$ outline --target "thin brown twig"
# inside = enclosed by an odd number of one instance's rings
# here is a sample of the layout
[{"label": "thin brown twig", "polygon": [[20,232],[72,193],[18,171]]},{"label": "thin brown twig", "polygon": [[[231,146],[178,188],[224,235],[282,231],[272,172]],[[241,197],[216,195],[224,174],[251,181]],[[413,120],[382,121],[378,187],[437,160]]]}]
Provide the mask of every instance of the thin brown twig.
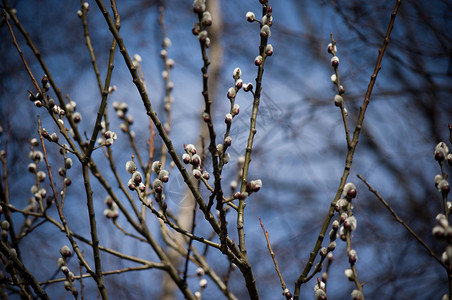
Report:
[{"label": "thin brown twig", "polygon": [[117,219],[113,219],[113,224],[125,235],[133,238],[138,240],[142,242],[146,242],[146,240],[138,236],[128,232],[122,227],[121,227],[117,221]]},{"label": "thin brown twig", "polygon": [[88,49],[90,56],[91,63],[94,71],[98,87],[101,93],[102,93],[102,84],[99,69],[97,65],[96,59],[93,47],[91,41],[91,39],[88,28],[87,15],[88,10],[86,8],[84,4],[86,2],[83,0],[81,0],[81,4],[80,2],[81,8],[81,14],[80,18],[82,19],[83,31],[84,31],[85,43]]},{"label": "thin brown twig", "polygon": [[280,280],[283,292],[285,292],[287,287],[285,283],[281,273],[279,269],[275,254],[274,253],[271,247],[271,246],[268,233],[265,229],[261,218],[259,217],[260,224],[264,233],[266,240],[268,249],[272,258],[275,268]]},{"label": "thin brown twig", "polygon": [[149,203],[147,203],[141,194],[138,194],[139,198],[143,205],[149,208],[154,215],[155,215],[166,224],[176,231],[191,239],[193,239],[200,242],[212,247],[219,249],[221,249],[220,245],[202,237],[199,237],[195,235],[191,232],[189,232],[183,229],[176,224],[169,218],[164,214],[160,213],[159,211],[155,209],[153,205]]},{"label": "thin brown twig", "polygon": [[86,203],[88,211],[89,216],[90,232],[91,237],[93,254],[95,269],[95,273],[92,274],[93,279],[96,281],[99,291],[103,300],[109,299],[107,290],[104,283],[102,275],[102,267],[99,246],[99,242],[97,230],[97,225],[94,207],[93,191],[92,191],[89,173],[89,168],[87,163],[82,162],[82,172],[84,181],[84,185],[86,197]]},{"label": "thin brown twig", "polygon": [[5,20],[12,38],[13,39],[13,43],[17,50],[21,58],[25,68],[32,81],[33,84],[39,93],[40,94],[42,94],[41,88],[36,80],[29,67],[23,53],[20,48],[18,44],[11,25],[10,24],[8,19],[9,17],[6,12],[7,11],[2,9],[2,13],[3,17]]},{"label": "thin brown twig", "polygon": [[[99,249],[104,252],[126,260],[138,263],[144,265],[152,265],[154,264],[156,268],[158,268],[157,263],[156,263],[146,260],[133,256],[128,255],[104,246],[99,245]],[[57,228],[63,232],[65,230],[63,225],[58,222],[58,221],[47,215],[43,216],[51,223],[57,227]],[[70,232],[71,236],[72,236],[77,239],[86,244],[92,246],[92,242],[88,239],[74,232]]]},{"label": "thin brown twig", "polygon": [[[343,101],[340,106],[344,127],[346,138],[347,145],[348,149],[350,148],[351,144],[350,137],[349,128],[347,120],[347,113]],[[343,88],[341,92],[341,87],[338,67],[336,66],[334,69],[336,77],[336,82],[335,82],[338,92],[341,97],[343,97]],[[336,42],[334,39],[333,33],[330,34],[330,35],[332,43],[333,49],[331,53],[334,57],[336,54],[336,50],[335,52],[336,46]]]},{"label": "thin brown twig", "polygon": [[373,188],[367,180],[359,174],[357,176],[360,180],[364,182],[368,188],[380,201],[389,211],[392,214],[396,221],[403,225],[408,232],[425,248],[430,255],[431,256],[436,260],[447,270],[448,268],[441,260],[425,242],[413,231],[409,225],[407,225],[405,221],[399,217],[395,211],[390,205],[387,201],[385,201],[383,197],[379,194],[377,190]]},{"label": "thin brown twig", "polygon": [[[158,266],[160,268],[164,268],[164,265],[155,263],[156,264],[148,264],[141,266],[135,267],[131,267],[120,269],[102,272],[103,276],[107,275],[111,275],[124,273],[134,271],[149,270],[147,269],[155,268]],[[39,285],[46,285],[61,282],[67,280],[66,277],[65,278],[61,278],[40,282],[39,281]],[[92,277],[91,274],[87,273],[88,274],[85,274],[74,276],[74,279],[79,279]]]}]

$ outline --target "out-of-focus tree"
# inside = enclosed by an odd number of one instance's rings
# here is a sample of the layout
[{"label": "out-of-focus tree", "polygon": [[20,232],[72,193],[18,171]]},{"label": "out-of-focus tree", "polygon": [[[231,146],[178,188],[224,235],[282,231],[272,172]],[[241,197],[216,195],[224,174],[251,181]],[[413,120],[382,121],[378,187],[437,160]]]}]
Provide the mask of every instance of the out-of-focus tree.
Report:
[{"label": "out-of-focus tree", "polygon": [[[324,291],[332,299],[349,299],[353,290],[361,290],[367,299],[431,299],[450,293],[450,233],[446,182],[450,167],[446,164],[452,115],[451,86],[452,67],[451,4],[446,1],[397,1],[201,1],[134,1],[120,2],[12,1],[3,0],[0,34],[1,121],[2,179],[2,294],[59,298],[72,289],[89,299],[99,294],[103,299],[172,298],[216,297],[276,299],[286,287],[295,297],[322,299]],[[47,163],[29,155],[30,149],[43,152],[40,136],[45,140]],[[336,220],[341,221],[335,243],[330,243],[330,232]],[[271,245],[284,283],[280,282],[267,246]],[[353,182],[358,193],[341,194],[346,182]],[[347,141],[343,124],[347,123],[350,135]],[[248,82],[252,82],[251,92],[243,91]],[[63,144],[69,145],[69,150],[59,154]],[[354,278],[355,284],[349,282],[343,271]],[[261,223],[268,233],[269,243],[262,231]],[[47,168],[51,166],[54,189]],[[15,37],[23,57],[13,43]],[[80,273],[90,275],[80,281]],[[35,86],[29,74],[37,78]],[[315,244],[324,236],[321,246]]]}]

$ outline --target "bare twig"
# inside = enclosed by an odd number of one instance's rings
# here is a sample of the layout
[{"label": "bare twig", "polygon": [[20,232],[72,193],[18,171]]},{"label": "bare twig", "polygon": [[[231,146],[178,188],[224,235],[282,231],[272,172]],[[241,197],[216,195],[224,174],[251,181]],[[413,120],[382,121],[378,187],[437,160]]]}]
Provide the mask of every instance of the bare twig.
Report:
[{"label": "bare twig", "polygon": [[[135,267],[131,267],[120,269],[102,272],[103,277],[104,276],[109,275],[119,274],[128,272],[146,270],[158,267],[160,268],[164,268],[164,264],[159,264],[153,263],[155,264],[148,264],[141,266]],[[67,280],[66,278],[58,278],[60,279],[56,279],[40,282],[39,281],[39,285],[44,285],[56,283],[61,282]],[[87,273],[89,274],[85,274],[74,276],[74,279],[80,280],[81,282],[82,278],[87,278],[92,277],[91,274]]]},{"label": "bare twig", "polygon": [[364,182],[368,188],[380,201],[389,211],[392,214],[396,221],[403,225],[408,232],[425,248],[430,255],[447,270],[448,268],[441,260],[425,242],[409,227],[404,220],[400,218],[394,210],[387,201],[385,201],[383,197],[370,185],[365,178],[358,174],[357,177]]},{"label": "bare twig", "polygon": [[272,258],[275,268],[276,271],[280,280],[283,292],[285,292],[287,287],[285,283],[281,273],[279,269],[277,261],[274,253],[271,247],[271,246],[268,233],[265,229],[262,221],[261,218],[259,218],[260,224],[264,233],[266,240],[268,249]]},{"label": "bare twig", "polygon": [[91,237],[93,253],[95,268],[95,273],[91,274],[94,280],[96,281],[98,288],[103,300],[108,300],[108,293],[103,281],[102,274],[101,260],[100,256],[99,247],[99,243],[97,231],[97,227],[93,201],[93,194],[90,181],[89,174],[89,169],[87,163],[82,163],[82,171],[84,182],[85,192],[87,199],[87,205],[89,216],[89,220]]},{"label": "bare twig", "polygon": [[128,232],[122,227],[118,224],[117,219],[113,219],[113,223],[120,231],[124,233],[124,235],[131,237],[138,240],[142,242],[146,242],[146,240],[136,235],[132,234]]},{"label": "bare twig", "polygon": [[[10,17],[6,14],[6,10],[2,10],[2,16],[6,22],[7,25],[10,33],[13,40],[13,43],[17,50],[21,58],[25,68],[32,81],[32,82],[39,94],[43,94],[40,87],[34,76],[31,71],[27,63],[23,53],[20,48],[18,44],[12,28],[10,24],[8,18]],[[8,11],[9,14],[12,11]]]},{"label": "bare twig", "polygon": [[84,4],[86,2],[83,0],[80,1],[81,9],[81,15],[80,17],[82,20],[83,27],[86,45],[89,51],[91,61],[97,82],[99,90],[102,92],[102,84],[99,70],[97,64],[96,59],[89,32],[88,28],[87,15],[88,10]]}]

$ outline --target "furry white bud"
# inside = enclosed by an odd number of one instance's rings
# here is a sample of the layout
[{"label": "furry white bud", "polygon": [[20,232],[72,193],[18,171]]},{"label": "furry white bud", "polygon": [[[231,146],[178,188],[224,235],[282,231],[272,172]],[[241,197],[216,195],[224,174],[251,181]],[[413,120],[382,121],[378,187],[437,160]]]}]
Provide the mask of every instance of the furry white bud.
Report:
[{"label": "furry white bud", "polygon": [[242,74],[241,69],[237,67],[237,68],[234,69],[233,74],[233,78],[236,79],[240,78]]},{"label": "furry white bud", "polygon": [[352,269],[346,269],[344,272],[345,276],[351,281],[355,280],[354,279],[354,277]]},{"label": "furry white bud", "polygon": [[246,18],[248,22],[253,22],[255,19],[255,14],[253,12],[249,11],[246,14]]},{"label": "furry white bud", "polygon": [[133,174],[137,169],[137,168],[136,164],[132,161],[127,161],[126,165],[125,166],[127,172],[131,174]]}]

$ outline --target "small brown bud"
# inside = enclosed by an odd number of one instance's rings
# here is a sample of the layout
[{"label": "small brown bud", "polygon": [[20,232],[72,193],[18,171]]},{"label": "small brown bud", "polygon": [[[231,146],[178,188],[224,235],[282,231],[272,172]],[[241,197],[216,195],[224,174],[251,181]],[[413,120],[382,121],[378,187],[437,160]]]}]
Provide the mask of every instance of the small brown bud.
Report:
[{"label": "small brown bud", "polygon": [[48,82],[48,77],[45,75],[44,75],[41,80],[42,85],[45,86]]},{"label": "small brown bud", "polygon": [[67,176],[64,180],[64,184],[67,186],[70,186],[71,184],[71,179],[68,177]]}]

